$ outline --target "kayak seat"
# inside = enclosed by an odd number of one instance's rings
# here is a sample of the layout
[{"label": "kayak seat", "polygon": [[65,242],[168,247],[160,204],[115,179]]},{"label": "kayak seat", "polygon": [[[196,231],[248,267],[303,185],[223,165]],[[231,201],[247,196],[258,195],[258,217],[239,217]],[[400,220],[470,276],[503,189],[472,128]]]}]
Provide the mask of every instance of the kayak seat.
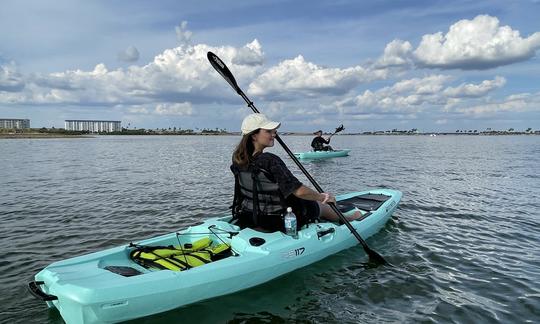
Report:
[{"label": "kayak seat", "polygon": [[230,245],[226,243],[216,244],[212,245],[212,241],[208,238],[203,239],[190,243],[184,244],[184,247],[168,246],[144,246],[136,245],[134,249],[130,252],[130,256],[133,261],[142,266],[149,269],[164,270],[181,271],[186,270],[216,261],[232,255]]},{"label": "kayak seat", "polygon": [[351,206],[365,211],[374,211],[378,209],[381,205],[391,197],[381,194],[363,194],[365,195],[356,196],[348,199],[342,200],[337,203],[338,207],[342,212],[346,212],[352,210]]}]

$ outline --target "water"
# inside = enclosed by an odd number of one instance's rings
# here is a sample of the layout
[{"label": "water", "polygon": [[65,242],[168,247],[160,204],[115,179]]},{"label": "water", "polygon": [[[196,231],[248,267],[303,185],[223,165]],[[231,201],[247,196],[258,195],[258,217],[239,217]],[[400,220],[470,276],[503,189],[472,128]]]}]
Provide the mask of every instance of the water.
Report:
[{"label": "water", "polygon": [[[367,257],[358,246],[255,288],[138,320],[132,323],[175,323],[179,322],[220,323],[292,322],[345,323],[371,322],[514,323],[540,323],[540,218],[540,141],[538,136],[436,136],[337,136],[332,139],[332,146],[353,149],[350,157],[304,163],[307,169],[326,191],[338,193],[376,187],[396,188],[404,193],[401,204],[385,228],[367,241],[369,245],[396,266],[372,268],[366,267]],[[5,249],[0,262],[0,323],[64,323],[57,311],[48,311],[44,303],[33,298],[25,289],[34,274],[54,261],[170,232],[207,217],[223,214],[232,201],[233,179],[229,169],[230,155],[238,140],[235,136],[105,137],[86,139],[40,139],[0,140],[0,243]],[[295,152],[307,149],[311,137],[289,136],[283,138]],[[281,156],[302,182],[308,183],[280,147],[270,150]]]}]

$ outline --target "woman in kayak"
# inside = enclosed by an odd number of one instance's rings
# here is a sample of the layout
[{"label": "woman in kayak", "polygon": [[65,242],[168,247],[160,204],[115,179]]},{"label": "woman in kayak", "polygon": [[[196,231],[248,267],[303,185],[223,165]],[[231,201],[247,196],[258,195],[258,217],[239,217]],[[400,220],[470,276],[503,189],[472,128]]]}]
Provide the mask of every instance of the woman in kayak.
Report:
[{"label": "woman in kayak", "polygon": [[328,145],[326,146],[323,144],[329,144],[330,140],[333,135],[333,134],[328,137],[328,139],[324,139],[322,136],[322,130],[317,131],[312,134],[316,135],[316,136],[312,141],[311,145],[314,151],[333,151],[332,147]]},{"label": "woman in kayak", "polygon": [[[235,176],[235,197],[232,208],[234,218],[238,220],[240,226],[258,228],[270,231],[284,230],[283,215],[287,207],[292,207],[297,218],[298,230],[304,225],[320,218],[332,221],[339,221],[338,217],[327,203],[336,203],[335,197],[330,193],[319,193],[304,185],[294,176],[279,157],[271,153],[263,152],[265,148],[273,146],[280,123],[269,120],[264,114],[255,113],[247,116],[243,121],[241,129],[243,137],[233,153],[231,170]],[[358,211],[347,218],[353,220],[360,217],[362,213]]]}]

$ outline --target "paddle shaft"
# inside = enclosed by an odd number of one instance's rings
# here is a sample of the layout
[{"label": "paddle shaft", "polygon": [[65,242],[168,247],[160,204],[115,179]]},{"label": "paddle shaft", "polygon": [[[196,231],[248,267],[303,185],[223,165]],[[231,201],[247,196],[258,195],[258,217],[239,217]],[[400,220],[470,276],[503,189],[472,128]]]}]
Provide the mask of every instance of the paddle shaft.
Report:
[{"label": "paddle shaft", "polygon": [[[207,57],[209,61],[214,68],[233,88],[245,101],[254,113],[260,113],[253,103],[243,92],[238,85],[234,77],[226,65],[218,56],[211,52],[207,52]],[[368,255],[370,260],[378,264],[383,264],[390,265],[385,259],[376,252],[370,249],[366,242],[361,237],[350,223],[337,207],[334,203],[329,203],[329,205],[339,218],[349,229],[361,244]],[[277,140],[290,157],[310,181],[320,194],[324,192],[315,180],[308,172],[276,133],[276,138]]]},{"label": "paddle shaft", "polygon": [[[337,207],[335,203],[327,203],[338,216],[339,218],[347,227],[355,237],[361,244],[365,250],[368,255],[372,258],[383,264],[387,264],[383,257],[376,252],[370,249],[366,242],[361,237],[356,230],[343,214]],[[313,177],[309,173],[296,157],[293,153],[283,141],[277,133],[275,139],[280,143],[280,144],[289,156],[300,169],[303,173],[309,180],[319,193],[323,193],[324,191]],[[239,87],[237,92],[245,101],[255,114],[261,112],[256,108],[254,104],[245,94]]]}]

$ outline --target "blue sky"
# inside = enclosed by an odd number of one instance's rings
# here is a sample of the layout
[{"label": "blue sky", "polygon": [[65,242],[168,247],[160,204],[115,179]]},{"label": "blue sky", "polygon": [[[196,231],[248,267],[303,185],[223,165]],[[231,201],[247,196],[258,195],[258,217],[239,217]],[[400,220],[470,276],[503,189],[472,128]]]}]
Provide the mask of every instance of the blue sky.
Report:
[{"label": "blue sky", "polygon": [[238,131],[242,118],[251,111],[206,61],[206,51],[213,51],[227,63],[242,88],[262,112],[281,122],[283,131],[331,130],[343,123],[349,132],[416,128],[423,131],[438,131],[540,128],[540,1],[219,1],[48,1],[4,0],[0,5],[0,118],[30,118],[32,127],[63,127],[64,119],[91,119],[118,120],[137,128],[222,128]]}]

